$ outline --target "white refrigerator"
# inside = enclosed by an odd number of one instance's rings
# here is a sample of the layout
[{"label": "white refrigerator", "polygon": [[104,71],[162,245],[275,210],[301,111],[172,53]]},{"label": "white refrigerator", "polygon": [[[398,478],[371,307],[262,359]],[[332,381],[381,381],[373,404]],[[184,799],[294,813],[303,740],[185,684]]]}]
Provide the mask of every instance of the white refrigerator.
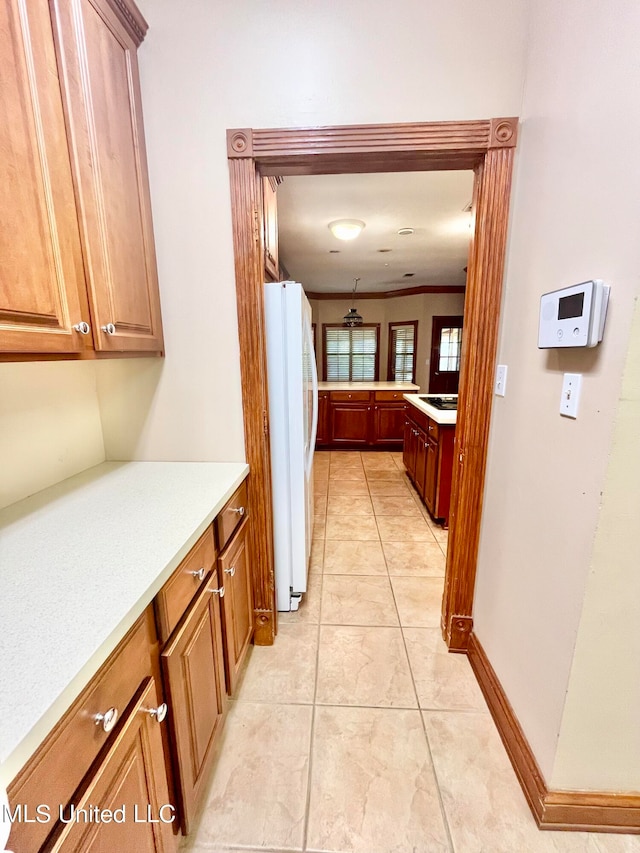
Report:
[{"label": "white refrigerator", "polygon": [[265,284],[265,302],[270,425],[270,438],[274,533],[276,598],[278,611],[296,610],[307,587],[307,582],[314,514],[313,463],[318,417],[318,381],[313,336],[311,308],[300,283],[288,281]]}]

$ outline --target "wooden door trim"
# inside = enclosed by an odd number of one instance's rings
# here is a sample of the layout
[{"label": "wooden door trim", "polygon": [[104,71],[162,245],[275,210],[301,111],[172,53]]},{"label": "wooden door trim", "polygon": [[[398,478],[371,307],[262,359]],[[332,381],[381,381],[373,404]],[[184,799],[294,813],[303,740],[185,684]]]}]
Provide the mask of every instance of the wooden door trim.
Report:
[{"label": "wooden door trim", "polygon": [[[466,340],[463,344],[456,449],[457,464],[454,471],[450,533],[442,617],[442,631],[451,651],[465,651],[470,634],[490,413],[505,252],[511,178],[518,126],[518,118],[496,118],[478,121],[267,129],[240,128],[227,130],[227,152],[229,160],[246,454],[251,469],[250,492],[254,514],[252,559],[255,593],[256,643],[272,643],[276,627],[268,422],[268,401],[263,294],[264,262],[260,177],[270,175],[323,174],[456,169],[475,169],[474,199],[475,225],[469,256],[465,310]],[[455,535],[456,527],[464,531],[464,537]]]}]

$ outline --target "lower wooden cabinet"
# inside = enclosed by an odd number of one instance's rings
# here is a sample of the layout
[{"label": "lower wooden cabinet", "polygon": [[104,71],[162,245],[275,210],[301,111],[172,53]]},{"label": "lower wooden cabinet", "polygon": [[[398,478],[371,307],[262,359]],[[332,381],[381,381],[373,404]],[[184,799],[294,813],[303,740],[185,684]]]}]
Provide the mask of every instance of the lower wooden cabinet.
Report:
[{"label": "lower wooden cabinet", "polygon": [[218,574],[224,589],[224,595],[221,600],[224,638],[224,655],[227,691],[230,695],[234,693],[239,675],[253,634],[253,601],[249,559],[248,554],[248,519],[245,519],[240,529],[218,559]]},{"label": "lower wooden cabinet", "polygon": [[319,411],[318,432],[316,446],[330,445],[335,447],[380,446],[399,449],[402,445],[405,416],[405,407],[401,391],[333,391],[320,393],[319,400]]},{"label": "lower wooden cabinet", "polygon": [[[42,849],[43,853],[101,853],[109,851],[134,851],[138,853],[170,853],[178,846],[171,826],[176,817],[174,805],[170,804],[164,766],[164,756],[160,729],[167,708],[159,705],[159,694],[154,678],[148,678],[142,685],[139,694],[104,756],[72,806],[66,808],[49,839]],[[75,817],[83,809],[103,818],[89,822]],[[104,820],[105,810],[109,810],[115,818],[111,821]]]},{"label": "lower wooden cabinet", "polygon": [[446,527],[448,523],[450,504],[455,424],[437,424],[423,412],[413,406],[407,406],[404,429],[403,461],[408,474],[428,509],[434,518],[443,520]]},{"label": "lower wooden cabinet", "polygon": [[200,592],[162,653],[163,672],[171,710],[170,725],[175,756],[176,784],[180,800],[181,826],[185,834],[189,832],[200,803],[202,788],[206,785],[215,754],[214,746],[223,725],[226,708],[226,697],[220,599],[222,592],[217,569],[208,576]]}]

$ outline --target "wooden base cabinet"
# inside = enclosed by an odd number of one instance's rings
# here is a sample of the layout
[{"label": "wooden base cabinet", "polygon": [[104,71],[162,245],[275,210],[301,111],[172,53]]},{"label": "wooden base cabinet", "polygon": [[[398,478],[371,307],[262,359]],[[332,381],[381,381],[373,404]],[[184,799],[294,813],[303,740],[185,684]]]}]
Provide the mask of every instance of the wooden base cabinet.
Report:
[{"label": "wooden base cabinet", "polygon": [[[159,695],[154,678],[149,678],[142,686],[137,699],[107,751],[74,804],[63,811],[63,818],[67,823],[59,822],[52,835],[42,849],[43,853],[101,853],[105,851],[135,851],[139,853],[171,853],[177,846],[171,823],[176,819],[175,808],[169,800],[160,727],[167,709],[159,704]],[[110,810],[117,818],[113,821],[85,822],[81,819],[73,820],[74,810],[77,815],[82,808],[94,814]]]},{"label": "wooden base cabinet", "polygon": [[325,446],[328,442],[328,424],[329,392],[320,391],[318,395],[318,419],[316,441],[316,446]]},{"label": "wooden base cabinet", "polygon": [[443,521],[447,527],[450,505],[455,425],[438,424],[414,406],[407,406],[404,429],[403,461],[408,474],[432,516]]},{"label": "wooden base cabinet", "polygon": [[218,571],[224,587],[224,595],[221,600],[224,636],[224,655],[227,691],[231,696],[235,691],[237,682],[253,633],[253,601],[249,559],[248,554],[248,519],[245,519],[237,533],[218,559]]},{"label": "wooden base cabinet", "polygon": [[402,447],[405,416],[405,405],[401,391],[353,391],[324,391],[325,399],[319,406],[319,423],[325,406],[327,427],[319,428],[316,446],[323,446],[327,444],[334,447],[358,447],[375,446],[397,448]]},{"label": "wooden base cabinet", "polygon": [[182,829],[185,834],[189,832],[200,803],[203,788],[207,783],[215,755],[215,745],[223,726],[226,707],[226,692],[224,678],[224,662],[220,606],[221,586],[215,569],[205,581],[200,592],[162,653],[163,669],[171,713],[170,722],[176,767]]}]

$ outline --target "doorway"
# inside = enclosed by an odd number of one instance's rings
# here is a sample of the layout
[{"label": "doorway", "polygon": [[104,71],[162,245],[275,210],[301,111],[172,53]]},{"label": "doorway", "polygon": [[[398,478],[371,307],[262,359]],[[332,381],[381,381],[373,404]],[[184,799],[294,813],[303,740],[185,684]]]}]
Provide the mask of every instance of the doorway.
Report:
[{"label": "doorway", "polygon": [[456,433],[451,520],[441,624],[449,650],[465,652],[472,626],[472,608],[488,438],[492,390],[512,171],[518,123],[514,117],[480,121],[331,127],[303,129],[237,129],[227,131],[229,159],[246,453],[250,468],[249,490],[254,512],[252,555],[254,574],[256,643],[271,644],[276,630],[273,573],[273,555],[263,291],[265,260],[262,177],[281,175],[470,169],[475,172],[472,239],[469,257],[465,318],[466,326],[461,358],[458,423]]},{"label": "doorway", "polygon": [[453,395],[458,393],[462,343],[463,315],[456,316],[434,316],[432,323],[431,349],[429,383],[429,394]]}]

